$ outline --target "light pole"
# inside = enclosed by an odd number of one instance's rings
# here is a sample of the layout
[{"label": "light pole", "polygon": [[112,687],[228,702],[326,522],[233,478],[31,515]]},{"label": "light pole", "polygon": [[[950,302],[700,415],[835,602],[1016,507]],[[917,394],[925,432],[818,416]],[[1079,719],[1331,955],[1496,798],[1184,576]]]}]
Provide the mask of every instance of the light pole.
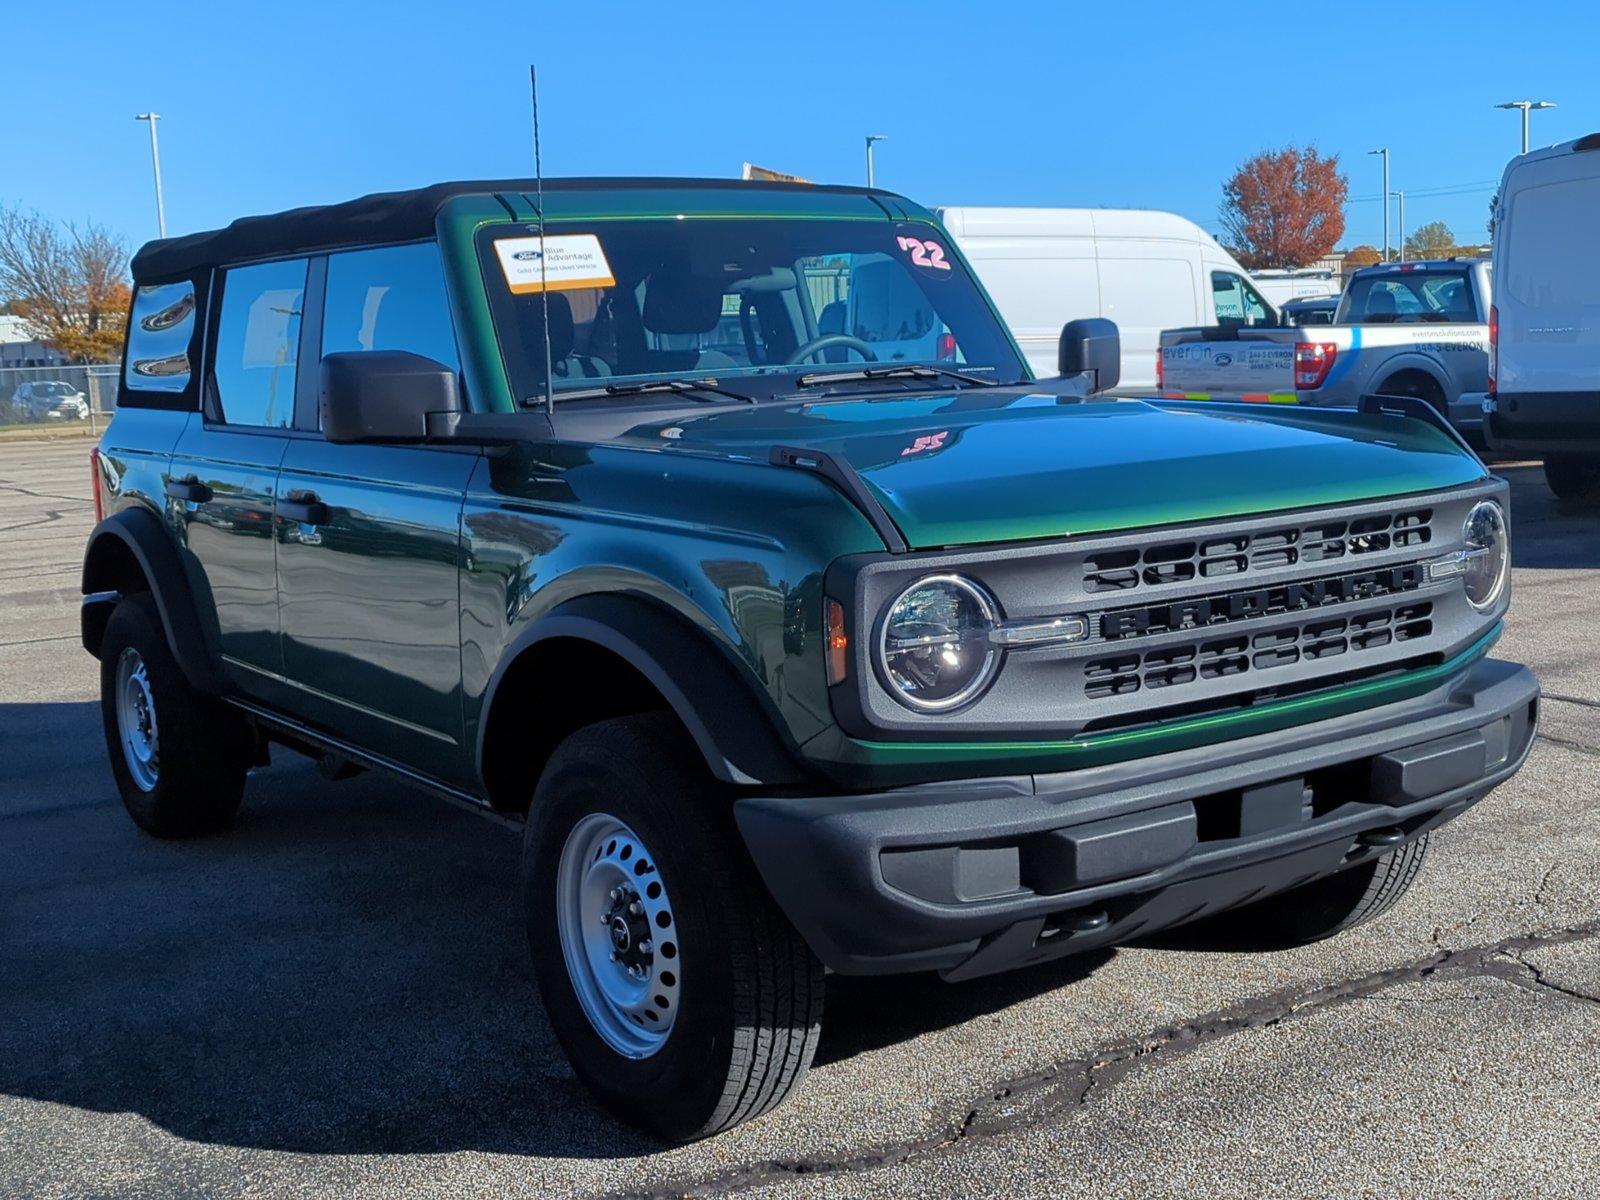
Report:
[{"label": "light pole", "polygon": [[887,139],[886,135],[866,135],[865,139],[866,149],[866,180],[869,188],[874,186],[874,143]]},{"label": "light pole", "polygon": [[1519,100],[1498,104],[1494,107],[1502,109],[1520,109],[1522,117],[1522,154],[1528,154],[1530,147],[1529,114],[1531,110],[1540,110],[1556,107],[1555,103],[1542,100],[1538,101]]},{"label": "light pole", "polygon": [[1368,151],[1372,155],[1381,155],[1383,160],[1383,260],[1386,264],[1390,258],[1389,217],[1389,148],[1381,148]]},{"label": "light pole", "polygon": [[164,239],[167,235],[156,123],[161,119],[159,114],[152,111],[135,115],[137,120],[149,122],[149,127],[158,222],[158,233]]},{"label": "light pole", "polygon": [[1398,246],[1399,260],[1404,263],[1406,255],[1406,225],[1404,211],[1404,200],[1405,194],[1403,190],[1397,190],[1395,194],[1398,204]]}]

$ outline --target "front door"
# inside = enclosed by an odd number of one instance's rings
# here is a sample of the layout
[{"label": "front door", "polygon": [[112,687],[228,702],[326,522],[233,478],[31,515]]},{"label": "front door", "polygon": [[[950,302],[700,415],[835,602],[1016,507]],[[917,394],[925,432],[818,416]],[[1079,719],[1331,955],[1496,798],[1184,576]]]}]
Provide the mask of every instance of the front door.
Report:
[{"label": "front door", "polygon": [[188,422],[174,449],[166,490],[194,561],[203,618],[212,617],[226,672],[242,690],[258,697],[269,697],[282,668],[276,584],[275,502],[278,470],[292,435],[308,268],[306,258],[236,267],[220,273],[221,300],[205,382],[204,413]]},{"label": "front door", "polygon": [[[284,677],[295,690],[294,710],[363,749],[396,759],[445,779],[463,780],[470,771],[471,754],[463,747],[458,580],[461,554],[460,517],[477,452],[451,448],[331,444],[322,437],[314,406],[301,412],[302,436],[290,443],[278,482],[277,575]],[[427,243],[332,254],[327,258],[319,353],[405,349],[457,368],[457,355],[436,245]]]}]

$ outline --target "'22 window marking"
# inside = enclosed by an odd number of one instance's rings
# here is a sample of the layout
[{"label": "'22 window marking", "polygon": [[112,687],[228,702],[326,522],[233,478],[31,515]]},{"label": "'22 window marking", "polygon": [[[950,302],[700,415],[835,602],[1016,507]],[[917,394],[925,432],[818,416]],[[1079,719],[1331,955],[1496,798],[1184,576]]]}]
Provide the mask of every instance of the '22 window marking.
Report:
[{"label": "'22 window marking", "polygon": [[951,264],[946,261],[944,249],[937,241],[921,239],[909,236],[900,236],[896,239],[902,251],[909,254],[913,265],[924,268],[945,271],[952,270]]}]

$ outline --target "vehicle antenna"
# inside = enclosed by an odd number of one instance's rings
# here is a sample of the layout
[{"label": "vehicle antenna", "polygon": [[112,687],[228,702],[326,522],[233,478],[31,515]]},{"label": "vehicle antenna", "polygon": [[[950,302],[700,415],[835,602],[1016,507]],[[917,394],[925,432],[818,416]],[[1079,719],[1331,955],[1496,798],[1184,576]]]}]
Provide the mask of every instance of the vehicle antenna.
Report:
[{"label": "vehicle antenna", "polygon": [[542,188],[542,169],[540,137],[539,109],[536,67],[530,64],[530,73],[536,189],[536,200],[539,216],[540,248],[540,286],[543,314],[545,370],[545,406],[547,415],[553,417],[553,363],[549,319],[549,305],[545,253],[547,246],[545,213]]}]

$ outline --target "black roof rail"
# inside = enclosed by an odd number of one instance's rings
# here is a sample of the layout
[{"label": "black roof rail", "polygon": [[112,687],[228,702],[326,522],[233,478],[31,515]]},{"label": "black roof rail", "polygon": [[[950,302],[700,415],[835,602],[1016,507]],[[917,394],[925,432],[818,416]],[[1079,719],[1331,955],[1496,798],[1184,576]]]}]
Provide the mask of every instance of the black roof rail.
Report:
[{"label": "black roof rail", "polygon": [[843,458],[828,451],[802,447],[776,445],[771,448],[769,460],[771,465],[807,471],[825,478],[847,497],[869,521],[892,554],[906,553],[909,547],[898,527],[855,469]]},{"label": "black roof rail", "polygon": [[1427,401],[1414,396],[1377,393],[1365,393],[1358,398],[1357,408],[1359,412],[1370,415],[1391,415],[1408,417],[1426,422],[1441,430],[1461,448],[1483,465],[1478,453],[1439,409]]}]

